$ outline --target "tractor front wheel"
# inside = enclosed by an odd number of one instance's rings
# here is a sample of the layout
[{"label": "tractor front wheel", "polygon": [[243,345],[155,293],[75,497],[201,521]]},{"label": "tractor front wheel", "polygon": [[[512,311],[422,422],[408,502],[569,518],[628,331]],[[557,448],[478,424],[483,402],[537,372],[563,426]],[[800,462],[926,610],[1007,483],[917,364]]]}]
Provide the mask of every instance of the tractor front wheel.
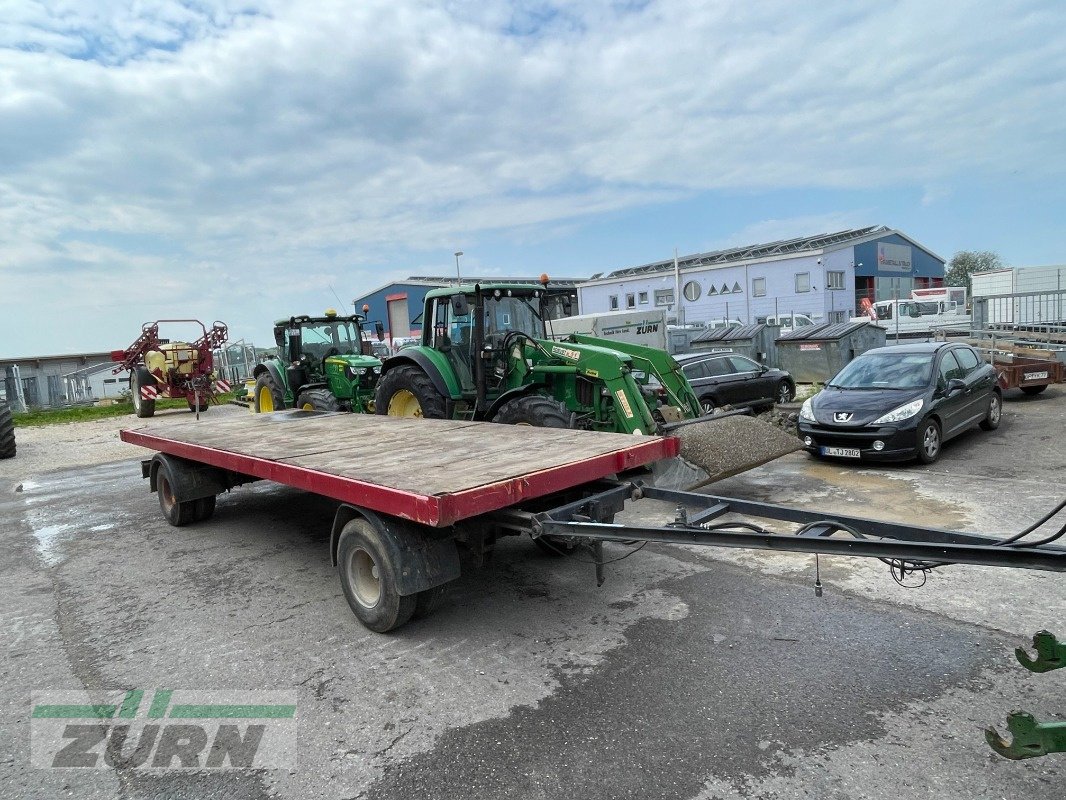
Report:
[{"label": "tractor front wheel", "polygon": [[436,390],[427,374],[420,368],[412,364],[404,364],[389,371],[380,379],[375,396],[375,412],[381,415],[432,418],[442,419],[447,417],[446,399]]},{"label": "tractor front wheel", "polygon": [[263,372],[256,380],[254,399],[254,407],[255,413],[268,413],[279,410],[283,410],[285,407],[283,391],[269,372]]},{"label": "tractor front wheel", "polygon": [[130,391],[135,413],[138,418],[149,418],[153,416],[155,411],[155,399],[146,398],[142,394],[143,388],[154,388],[157,384],[146,368],[142,366],[136,366],[130,374]]},{"label": "tractor front wheel", "polygon": [[499,410],[493,420],[496,423],[555,428],[570,428],[570,416],[561,403],[540,395],[526,395],[506,402]]},{"label": "tractor front wheel", "polygon": [[298,409],[310,411],[338,412],[342,410],[336,397],[326,388],[304,390],[299,396],[296,405]]}]

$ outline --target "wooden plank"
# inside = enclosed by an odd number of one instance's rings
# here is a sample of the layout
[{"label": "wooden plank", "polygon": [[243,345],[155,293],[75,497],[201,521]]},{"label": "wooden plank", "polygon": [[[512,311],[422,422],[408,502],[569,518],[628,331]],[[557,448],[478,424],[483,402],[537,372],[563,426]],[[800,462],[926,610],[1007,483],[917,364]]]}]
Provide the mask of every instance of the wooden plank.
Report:
[{"label": "wooden plank", "polygon": [[309,490],[432,525],[442,525],[678,454],[677,439],[463,421],[410,419],[369,415],[287,411],[121,431],[122,440],[190,459]]}]

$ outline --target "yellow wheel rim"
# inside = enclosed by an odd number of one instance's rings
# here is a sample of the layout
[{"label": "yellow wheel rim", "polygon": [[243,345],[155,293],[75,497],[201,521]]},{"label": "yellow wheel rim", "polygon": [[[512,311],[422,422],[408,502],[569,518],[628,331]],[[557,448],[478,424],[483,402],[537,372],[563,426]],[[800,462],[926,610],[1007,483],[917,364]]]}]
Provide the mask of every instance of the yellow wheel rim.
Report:
[{"label": "yellow wheel rim", "polygon": [[269,387],[264,386],[259,389],[258,403],[259,411],[262,413],[267,413],[275,411],[273,400],[273,397]]},{"label": "yellow wheel rim", "polygon": [[421,406],[416,396],[410,391],[405,389],[401,389],[394,394],[390,399],[388,405],[388,415],[392,416],[409,417],[422,417],[423,414]]},{"label": "yellow wheel rim", "polygon": [[309,411],[313,411],[314,409],[313,405],[309,402],[305,402],[301,407],[302,410]]}]

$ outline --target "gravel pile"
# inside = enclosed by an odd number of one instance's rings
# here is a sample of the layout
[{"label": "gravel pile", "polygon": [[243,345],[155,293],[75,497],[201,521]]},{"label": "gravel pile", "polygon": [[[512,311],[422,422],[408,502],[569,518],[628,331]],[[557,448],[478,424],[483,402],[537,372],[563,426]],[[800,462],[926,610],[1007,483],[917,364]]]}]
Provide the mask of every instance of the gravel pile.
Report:
[{"label": "gravel pile", "polygon": [[801,449],[801,443],[796,436],[769,419],[770,413],[756,417],[740,415],[724,416],[719,419],[709,418],[706,423],[679,428],[674,433],[681,441],[680,457],[707,473],[707,483],[734,475]]}]

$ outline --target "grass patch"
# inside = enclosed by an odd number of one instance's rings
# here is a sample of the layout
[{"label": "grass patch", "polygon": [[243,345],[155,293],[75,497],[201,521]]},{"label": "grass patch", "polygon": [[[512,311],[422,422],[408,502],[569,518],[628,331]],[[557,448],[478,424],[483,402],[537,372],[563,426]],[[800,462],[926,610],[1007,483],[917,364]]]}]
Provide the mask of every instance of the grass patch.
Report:
[{"label": "grass patch", "polygon": [[[13,422],[16,427],[44,426],[134,415],[132,402],[127,401],[105,406],[84,406],[55,409],[36,409],[21,413],[12,413]],[[184,399],[169,399],[161,398],[156,401],[156,410],[188,409],[188,402]],[[228,394],[218,396],[219,403],[225,404],[233,395]]]}]

